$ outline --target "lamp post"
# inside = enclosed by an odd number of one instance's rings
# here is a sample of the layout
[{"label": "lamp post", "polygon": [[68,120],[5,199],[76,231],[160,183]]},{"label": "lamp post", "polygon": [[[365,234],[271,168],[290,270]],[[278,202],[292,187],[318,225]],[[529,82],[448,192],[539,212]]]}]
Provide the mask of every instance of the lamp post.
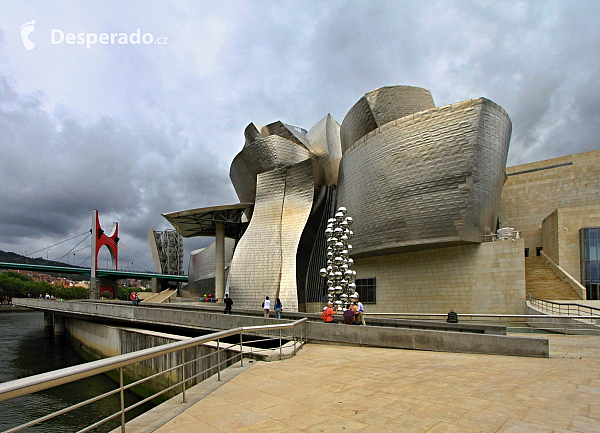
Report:
[{"label": "lamp post", "polygon": [[352,247],[349,241],[353,236],[353,231],[348,228],[353,224],[353,219],[347,215],[347,211],[345,207],[339,207],[334,218],[329,219],[325,232],[327,239],[327,267],[320,270],[321,276],[328,278],[327,282],[328,288],[328,297],[329,301],[333,302],[339,312],[344,309],[342,305],[357,298],[355,279],[356,279],[356,271],[350,269],[354,263],[353,259],[349,257]]}]

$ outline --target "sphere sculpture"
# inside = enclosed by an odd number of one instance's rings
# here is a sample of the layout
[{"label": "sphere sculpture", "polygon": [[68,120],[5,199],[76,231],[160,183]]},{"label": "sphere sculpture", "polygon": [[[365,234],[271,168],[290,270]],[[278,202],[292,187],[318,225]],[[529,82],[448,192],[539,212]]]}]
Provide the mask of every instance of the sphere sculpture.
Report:
[{"label": "sphere sculpture", "polygon": [[328,278],[327,282],[328,290],[328,299],[333,303],[335,308],[339,311],[343,310],[343,305],[357,298],[355,279],[356,279],[356,271],[350,269],[354,262],[349,256],[352,246],[349,242],[353,236],[353,232],[349,227],[353,224],[353,219],[347,215],[347,211],[345,207],[339,207],[334,217],[329,219],[325,233],[327,240],[327,268],[322,268],[320,271],[321,276]]}]

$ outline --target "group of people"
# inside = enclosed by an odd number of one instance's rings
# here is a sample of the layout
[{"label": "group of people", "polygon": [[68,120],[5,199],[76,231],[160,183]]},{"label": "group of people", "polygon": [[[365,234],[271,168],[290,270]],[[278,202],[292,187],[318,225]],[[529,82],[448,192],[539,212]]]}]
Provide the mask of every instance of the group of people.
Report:
[{"label": "group of people", "polygon": [[140,301],[139,294],[135,292],[131,292],[130,295],[130,300],[132,301],[132,305],[135,306],[139,306]]},{"label": "group of people", "polygon": [[[362,303],[357,299],[350,304],[346,304],[344,312],[342,313],[343,315],[344,324],[353,325],[366,325],[364,317],[364,307]],[[337,310],[333,308],[333,303],[329,301],[327,306],[323,312],[321,318],[326,323],[334,323],[334,317],[337,313]]]},{"label": "group of people", "polygon": [[[270,296],[266,296],[265,299],[262,304],[263,312],[263,317],[268,318],[269,318],[271,306],[271,301],[269,297]],[[274,304],[274,308],[277,320],[281,318],[282,307],[282,303],[280,299],[281,298],[276,298],[276,300]]]},{"label": "group of people", "polygon": [[[271,301],[269,296],[266,296],[264,301],[262,303],[263,313],[263,317],[269,318],[271,307]],[[232,309],[233,301],[229,295],[230,294],[225,294],[224,302],[225,304],[224,314],[232,314]],[[274,305],[274,309],[277,319],[281,318],[282,307],[282,303],[280,298],[276,298]]]},{"label": "group of people", "polygon": [[[358,298],[351,303],[345,305],[343,316],[344,324],[353,325],[366,325],[364,317],[364,307]],[[333,308],[333,303],[329,301],[321,316],[322,320],[326,323],[333,323],[337,310]],[[263,317],[269,318],[271,307],[271,301],[268,295],[262,303],[263,313]],[[224,302],[225,304],[224,314],[232,314],[232,309],[233,301],[229,296],[229,294],[225,294]],[[277,319],[281,319],[282,305],[280,298],[276,298],[274,305],[275,314]],[[450,323],[458,323],[458,314],[451,309],[447,317],[446,321]],[[132,303],[135,306],[139,305],[139,298],[137,293],[133,292],[131,294]]]}]

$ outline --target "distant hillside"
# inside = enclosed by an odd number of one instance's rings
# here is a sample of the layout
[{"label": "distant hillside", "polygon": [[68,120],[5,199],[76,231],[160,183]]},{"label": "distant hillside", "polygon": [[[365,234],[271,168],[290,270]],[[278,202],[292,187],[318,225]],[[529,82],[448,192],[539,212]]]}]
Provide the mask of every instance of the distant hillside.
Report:
[{"label": "distant hillside", "polygon": [[[27,257],[11,252],[7,252],[0,250],[0,262],[11,263],[44,265],[49,266],[79,267],[62,262],[55,261],[43,259],[42,257],[35,258]],[[68,278],[75,281],[82,281],[90,278],[82,275],[70,274]],[[47,273],[54,276],[58,276],[58,273]]]}]

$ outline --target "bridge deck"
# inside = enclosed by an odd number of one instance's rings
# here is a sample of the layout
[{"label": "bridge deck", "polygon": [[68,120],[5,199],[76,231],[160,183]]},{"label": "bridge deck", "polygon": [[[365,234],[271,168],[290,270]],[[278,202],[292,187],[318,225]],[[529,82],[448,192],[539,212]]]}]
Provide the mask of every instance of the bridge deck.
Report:
[{"label": "bridge deck", "polygon": [[[30,270],[45,273],[55,273],[74,274],[91,276],[91,271],[89,268],[69,267],[53,266],[33,264],[24,264],[0,262],[0,269]],[[104,270],[98,269],[96,272],[98,277],[102,278],[119,279],[135,278],[140,279],[147,279],[156,278],[162,280],[188,282],[188,276],[149,273],[129,271],[124,271]]]}]

